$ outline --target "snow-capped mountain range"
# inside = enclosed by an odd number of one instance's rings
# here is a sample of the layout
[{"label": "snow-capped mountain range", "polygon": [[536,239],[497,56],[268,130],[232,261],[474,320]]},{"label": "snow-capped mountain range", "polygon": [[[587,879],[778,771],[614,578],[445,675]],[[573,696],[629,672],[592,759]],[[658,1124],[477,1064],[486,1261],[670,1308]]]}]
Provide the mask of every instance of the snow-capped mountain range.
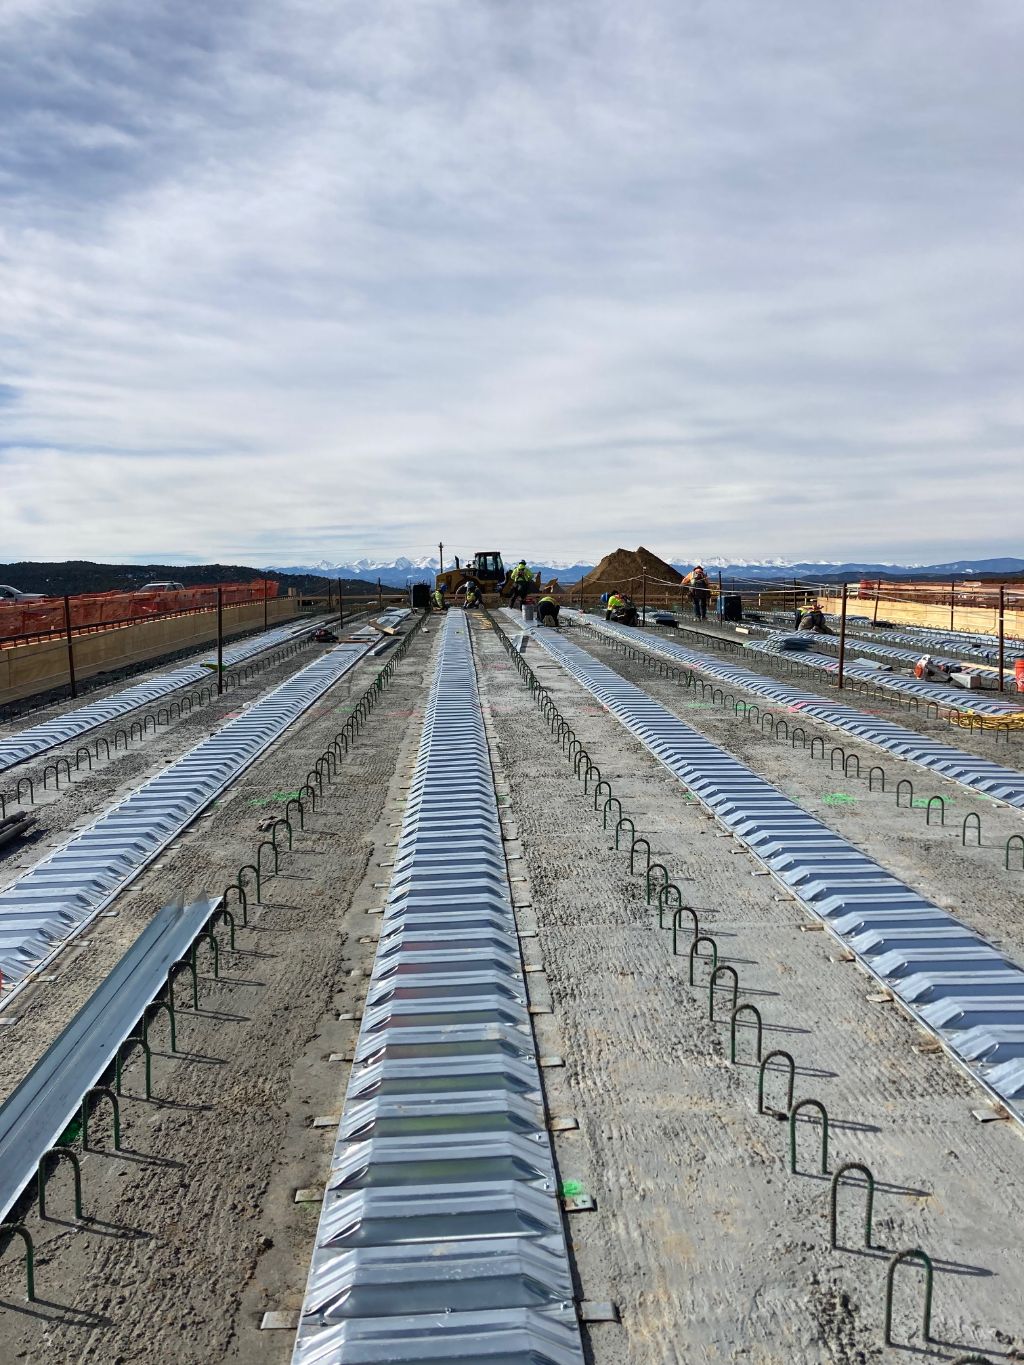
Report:
[{"label": "snow-capped mountain range", "polygon": [[[754,561],[716,556],[695,560],[673,555],[670,561],[681,572],[687,572],[695,562],[702,562],[707,569],[722,572],[723,578],[765,580],[784,578],[811,579],[893,577],[965,577],[975,574],[1014,575],[1024,573],[1024,559],[1009,557],[973,560],[960,560],[932,565],[840,561],[794,562],[778,559]],[[437,557],[426,556],[415,559],[402,556],[392,560],[361,559],[339,564],[324,560],[312,565],[266,565],[266,571],[360,580],[392,587],[406,587],[410,582],[431,581],[439,566]],[[563,585],[577,582],[595,566],[590,563],[554,560],[541,563],[531,560],[531,567],[546,580],[556,576]],[[455,560],[446,558],[446,567],[452,567]]]}]

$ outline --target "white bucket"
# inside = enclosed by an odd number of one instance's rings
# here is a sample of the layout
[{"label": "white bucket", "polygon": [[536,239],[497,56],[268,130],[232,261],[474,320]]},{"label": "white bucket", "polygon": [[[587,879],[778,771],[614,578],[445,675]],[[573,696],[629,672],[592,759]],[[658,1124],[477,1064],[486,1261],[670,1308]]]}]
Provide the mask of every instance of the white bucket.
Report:
[{"label": "white bucket", "polygon": [[534,621],[536,618],[536,609],[534,604],[524,602],[522,605],[522,612],[524,621]]}]

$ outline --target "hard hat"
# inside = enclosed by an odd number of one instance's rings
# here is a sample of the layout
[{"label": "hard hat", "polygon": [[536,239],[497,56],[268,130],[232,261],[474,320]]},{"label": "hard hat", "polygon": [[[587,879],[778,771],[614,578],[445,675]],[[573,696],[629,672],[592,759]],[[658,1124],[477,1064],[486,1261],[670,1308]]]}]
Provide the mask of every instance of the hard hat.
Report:
[{"label": "hard hat", "polygon": [[447,591],[447,584],[443,583],[439,585],[439,590],[443,593]]}]

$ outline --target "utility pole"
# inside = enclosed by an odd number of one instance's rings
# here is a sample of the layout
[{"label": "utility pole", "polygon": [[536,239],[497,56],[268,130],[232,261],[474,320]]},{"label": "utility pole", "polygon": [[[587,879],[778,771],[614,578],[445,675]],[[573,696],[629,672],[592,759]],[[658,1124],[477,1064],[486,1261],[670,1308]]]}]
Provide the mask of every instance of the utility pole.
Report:
[{"label": "utility pole", "polygon": [[74,659],[73,639],[71,617],[70,602],[69,595],[65,594],[64,599],[65,626],[70,692],[71,699],[77,698],[77,686]]},{"label": "utility pole", "polygon": [[872,625],[877,625],[878,610],[881,581],[879,578],[876,582],[874,602],[874,607]]},{"label": "utility pole", "polygon": [[343,627],[344,619],[344,614],[342,592],[342,583],[340,579],[337,580],[338,596],[339,624],[339,628]]},{"label": "utility pole", "polygon": [[377,583],[377,588],[378,610],[380,610],[382,606],[382,589],[381,578],[378,576]]},{"label": "utility pole", "polygon": [[646,627],[646,611],[647,595],[646,580],[647,576],[645,571],[642,576],[642,623]]},{"label": "utility pole", "polygon": [[847,616],[848,584],[844,581],[842,589],[839,647],[838,664],[838,672],[837,687],[842,690],[844,684],[845,649]]},{"label": "utility pole", "polygon": [[999,681],[998,690],[1004,692],[1005,642],[1005,627],[1004,623],[1005,605],[1005,585],[1000,585],[999,590],[998,613],[998,667]]},{"label": "utility pole", "polygon": [[952,631],[954,627],[955,586],[955,578],[951,579],[950,600],[950,630]]},{"label": "utility pole", "polygon": [[268,609],[269,587],[268,581],[265,576],[263,580],[264,630],[266,630],[268,625]]},{"label": "utility pole", "polygon": [[443,543],[439,543],[439,573],[443,573],[444,569],[443,552]]},{"label": "utility pole", "polygon": [[718,584],[717,614],[720,623],[724,622],[724,608],[723,585],[722,571],[720,567],[717,572]]},{"label": "utility pole", "polygon": [[217,687],[218,695],[223,694],[223,587],[218,584],[217,591]]}]

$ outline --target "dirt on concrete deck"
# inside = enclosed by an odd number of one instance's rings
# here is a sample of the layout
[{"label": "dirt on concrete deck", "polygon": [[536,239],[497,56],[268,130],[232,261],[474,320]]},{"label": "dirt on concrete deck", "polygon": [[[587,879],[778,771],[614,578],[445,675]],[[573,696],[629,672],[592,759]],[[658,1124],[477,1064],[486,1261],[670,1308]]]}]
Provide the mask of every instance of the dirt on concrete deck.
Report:
[{"label": "dirt on concrete deck", "polygon": [[[1024,885],[1024,875],[1016,864],[1006,869],[1005,848],[1008,836],[1024,833],[1024,813],[892,756],[801,714],[799,722],[809,736],[824,740],[814,752],[763,731],[732,711],[694,696],[693,691],[636,661],[589,631],[574,631],[571,638],[599,660],[647,692],[699,732],[725,748],[831,828],[861,848],[897,876],[1018,958],[1024,961],[1024,924],[1018,912]],[[841,758],[830,757],[835,746],[858,759],[844,776]],[[976,845],[973,819],[964,842],[964,819],[977,814],[982,842]],[[913,794],[896,790],[901,778],[912,781]],[[939,796],[944,808],[928,810],[928,799]],[[883,790],[872,768],[883,769]]]},{"label": "dirt on concrete deck", "polygon": [[[567,1100],[581,1127],[556,1143],[562,1179],[576,1181],[596,1198],[596,1211],[569,1217],[572,1245],[584,1298],[615,1300],[623,1322],[589,1329],[595,1365],[659,1365],[683,1361],[846,1362],[919,1356],[947,1360],[979,1347],[996,1360],[1024,1342],[1017,1292],[1024,1266],[1016,1230],[1024,1205],[1016,1177],[1024,1152],[1016,1128],[971,1117],[981,1095],[944,1057],[913,1050],[923,1039],[904,1017],[868,999],[873,987],[800,912],[717,827],[640,745],[555,664],[534,652],[528,659],[644,834],[740,974],[740,996],[765,1012],[765,1048],[789,1048],[797,1060],[797,1094],[825,1102],[832,1122],[829,1164],[865,1160],[879,1181],[873,1251],[863,1250],[861,1192],[842,1192],[840,1252],[828,1249],[828,1182],[817,1165],[818,1127],[800,1125],[799,1176],[788,1173],[786,1127],[778,1118],[757,1115],[752,1032],[740,1032],[741,1065],[728,1064],[728,1027],[708,1019],[707,990],[687,987],[686,966],[644,902],[643,883],[629,871],[494,636],[479,632],[483,692],[511,794],[565,1068]],[[913,1343],[906,1353],[881,1348],[885,1260],[894,1248],[921,1245],[937,1258],[933,1349],[920,1341],[920,1284],[911,1271],[897,1292],[896,1339]],[[774,1076],[769,1103],[783,1104],[782,1076]],[[727,991],[716,1012],[728,1016]]]},{"label": "dirt on concrete deck", "polygon": [[[269,878],[249,929],[238,929],[237,952],[223,951],[220,981],[213,981],[206,955],[199,1015],[192,1014],[187,983],[179,980],[178,1053],[170,1056],[164,1022],[154,1025],[153,1101],[144,1101],[140,1061],[125,1069],[128,1099],[122,1102],[123,1151],[113,1152],[107,1115],[96,1121],[97,1145],[82,1161],[86,1225],[73,1224],[65,1170],[50,1180],[47,1223],[28,1215],[37,1246],[37,1302],[24,1302],[24,1274],[15,1248],[0,1263],[0,1360],[146,1363],[150,1365],[207,1365],[210,1361],[275,1362],[289,1359],[293,1333],[259,1331],[264,1310],[299,1308],[320,1204],[294,1203],[295,1189],[325,1180],[334,1132],[312,1127],[315,1116],[338,1112],[348,1068],[328,1058],[347,1049],[354,1035],[350,1016],[365,991],[374,921],[361,912],[379,902],[387,843],[393,836],[396,769],[414,750],[433,633],[413,645],[315,814],[310,813],[277,877]],[[69,1014],[100,978],[156,909],[174,897],[219,889],[255,851],[261,820],[280,814],[282,795],[294,791],[382,663],[372,659],[352,672],[282,738],[139,882],[136,894],[120,898],[121,916],[94,936],[93,955],[69,965],[62,998]],[[5,1039],[10,1072],[17,1071],[19,1023]]]},{"label": "dirt on concrete deck", "polygon": [[[766,1047],[793,1051],[798,1095],[822,1100],[831,1118],[829,1165],[864,1160],[879,1179],[872,1250],[863,1249],[861,1189],[842,1190],[839,1251],[828,1249],[828,1179],[820,1174],[817,1124],[798,1125],[798,1175],[788,1173],[786,1123],[757,1111],[753,1029],[738,1030],[739,1063],[729,1064],[728,991],[721,991],[711,1021],[703,968],[696,989],[612,840],[485,619],[472,628],[514,896],[534,1006],[539,1052],[564,1063],[543,1070],[549,1113],[571,1124],[554,1138],[564,1192],[594,1197],[595,1209],[567,1215],[579,1297],[616,1303],[622,1320],[585,1328],[590,1365],[938,1360],[980,1349],[992,1362],[1024,1358],[1021,1137],[1008,1123],[975,1120],[981,1092],[940,1054],[914,1050],[923,1037],[899,1012],[869,999],[874,986],[798,908],[610,715],[539,650],[527,655],[552,695],[739,976],[740,997],[763,1010]],[[126,1070],[124,1152],[112,1153],[106,1117],[96,1123],[100,1147],[83,1161],[87,1226],[74,1226],[65,1171],[53,1176],[36,1277],[40,1302],[26,1305],[16,1248],[0,1264],[0,1361],[287,1365],[294,1334],[259,1330],[265,1310],[295,1311],[301,1304],[321,1200],[295,1203],[296,1189],[323,1186],[336,1129],[312,1121],[339,1112],[366,985],[425,705],[436,634],[428,623],[275,879],[215,983],[206,969],[199,1015],[181,1008],[177,1056],[157,1022],[153,1102],[142,1100],[140,1064]],[[172,895],[220,888],[254,852],[261,822],[296,788],[379,665],[358,668],[286,735],[143,879],[81,960],[96,981],[116,958],[120,916],[135,932]],[[894,1327],[903,1350],[880,1346],[885,1263],[893,1248],[920,1244],[936,1258],[934,1343],[921,1342],[919,1272],[900,1273]],[[798,764],[770,769],[834,818],[876,821],[872,803],[832,809]],[[722,743],[750,744],[748,762],[784,763],[745,732],[721,732]],[[71,961],[57,999],[74,1000],[85,974]],[[766,1101],[784,1106],[784,1075],[770,1073]],[[920,870],[914,828],[898,854]],[[935,878],[945,888],[961,864],[940,863]]]}]

